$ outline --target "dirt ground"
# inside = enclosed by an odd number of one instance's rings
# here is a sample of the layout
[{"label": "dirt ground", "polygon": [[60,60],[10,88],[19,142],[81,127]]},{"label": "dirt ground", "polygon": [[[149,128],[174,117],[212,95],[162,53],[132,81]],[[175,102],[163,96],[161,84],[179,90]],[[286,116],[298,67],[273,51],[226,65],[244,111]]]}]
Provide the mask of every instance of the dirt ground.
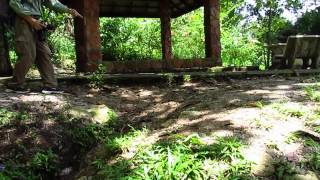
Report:
[{"label": "dirt ground", "polygon": [[[0,126],[0,164],[4,164],[17,155],[18,150],[26,159],[39,149],[51,149],[59,155],[59,168],[61,172],[55,175],[55,179],[72,179],[79,171],[80,165],[86,154],[96,147],[96,144],[91,145],[88,149],[80,150],[79,145],[71,141],[71,137],[67,130],[81,126],[87,122],[85,117],[77,124],[66,121],[58,121],[64,114],[65,108],[87,109],[96,106],[105,106],[112,109],[118,114],[120,123],[117,130],[125,133],[131,127],[138,128],[145,128],[149,130],[148,136],[142,143],[151,144],[172,134],[181,134],[188,135],[197,133],[208,143],[212,142],[216,136],[237,136],[248,144],[246,151],[246,158],[256,162],[258,167],[252,171],[258,176],[268,176],[275,172],[269,161],[282,158],[294,163],[302,160],[309,149],[299,142],[287,143],[290,134],[306,128],[307,119],[300,117],[287,117],[277,111],[276,106],[281,109],[282,103],[289,103],[300,108],[304,108],[308,111],[318,108],[318,103],[307,100],[305,91],[305,87],[315,82],[314,77],[251,77],[253,78],[232,79],[228,78],[220,79],[204,79],[192,82],[171,83],[161,82],[124,85],[106,85],[100,89],[93,89],[86,85],[62,83],[63,94],[51,95],[45,95],[37,92],[17,93],[9,91],[2,87],[0,91],[0,103],[1,107],[17,112],[23,112],[28,114],[32,121],[9,123],[11,124]],[[121,156],[131,156],[126,153]],[[24,150],[20,149],[23,144]]]}]

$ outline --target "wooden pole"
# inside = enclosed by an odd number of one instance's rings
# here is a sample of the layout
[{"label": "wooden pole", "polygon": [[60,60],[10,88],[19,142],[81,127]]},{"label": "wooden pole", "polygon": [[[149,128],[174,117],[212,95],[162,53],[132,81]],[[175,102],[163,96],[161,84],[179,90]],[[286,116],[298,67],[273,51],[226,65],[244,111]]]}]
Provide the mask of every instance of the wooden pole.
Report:
[{"label": "wooden pole", "polygon": [[216,66],[220,66],[222,65],[221,54],[221,43],[220,16],[220,0],[205,0],[204,9],[204,18],[205,36],[206,54],[206,58],[211,58],[213,61],[213,65]]},{"label": "wooden pole", "polygon": [[172,59],[172,46],[171,22],[171,13],[170,4],[169,0],[164,0],[164,1],[160,3],[161,23],[161,33],[162,51],[162,56],[168,66],[168,64],[170,59]]},{"label": "wooden pole", "polygon": [[11,66],[9,58],[9,51],[8,44],[7,40],[5,36],[5,30],[4,25],[1,21],[0,23],[0,76],[11,76],[13,72],[12,66]]},{"label": "wooden pole", "polygon": [[72,1],[70,6],[74,8],[78,11],[83,15],[84,19],[76,18],[75,21],[75,37],[76,43],[77,63],[76,61],[77,72],[93,72],[97,70],[98,66],[102,62],[101,41],[99,27],[100,4],[100,0],[80,0],[76,1]]}]

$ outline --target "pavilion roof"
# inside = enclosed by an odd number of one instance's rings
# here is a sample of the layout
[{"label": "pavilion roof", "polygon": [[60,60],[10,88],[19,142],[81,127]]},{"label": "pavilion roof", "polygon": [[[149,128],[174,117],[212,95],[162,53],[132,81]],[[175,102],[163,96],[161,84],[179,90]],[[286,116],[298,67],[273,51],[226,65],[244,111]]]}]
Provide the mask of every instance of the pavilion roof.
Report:
[{"label": "pavilion roof", "polygon": [[[156,18],[160,18],[160,5],[165,1],[161,0],[100,0],[100,17],[137,17]],[[178,17],[202,6],[203,4],[203,0],[169,0],[172,14],[172,18]],[[69,0],[64,0],[64,2],[71,1]]]}]

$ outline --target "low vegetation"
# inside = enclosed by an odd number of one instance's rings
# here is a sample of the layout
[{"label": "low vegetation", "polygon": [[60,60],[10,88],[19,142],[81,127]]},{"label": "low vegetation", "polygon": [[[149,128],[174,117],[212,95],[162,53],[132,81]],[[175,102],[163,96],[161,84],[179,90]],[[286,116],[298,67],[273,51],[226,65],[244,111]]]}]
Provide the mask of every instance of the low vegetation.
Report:
[{"label": "low vegetation", "polygon": [[119,158],[115,164],[106,164],[98,166],[99,169],[98,178],[107,179],[200,179],[231,178],[229,179],[250,177],[251,163],[245,160],[242,154],[242,150],[245,146],[239,139],[232,137],[218,138],[216,143],[208,145],[202,142],[201,138],[197,135],[193,135],[186,137],[175,137],[169,140],[159,142],[149,147],[140,147],[131,160]]}]

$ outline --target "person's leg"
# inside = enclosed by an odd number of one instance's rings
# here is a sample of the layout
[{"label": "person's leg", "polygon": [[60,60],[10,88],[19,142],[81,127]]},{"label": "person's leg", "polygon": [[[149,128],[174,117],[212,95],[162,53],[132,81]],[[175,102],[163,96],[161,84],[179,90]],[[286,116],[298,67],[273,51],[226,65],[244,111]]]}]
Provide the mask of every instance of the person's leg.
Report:
[{"label": "person's leg", "polygon": [[43,83],[44,87],[51,88],[56,88],[58,84],[54,74],[54,70],[53,65],[51,61],[51,51],[48,45],[45,41],[39,41],[38,39],[36,45],[37,49],[37,53],[36,60],[35,62],[39,70]]},{"label": "person's leg", "polygon": [[303,58],[303,62],[302,69],[306,69],[310,66],[309,63],[309,58]]},{"label": "person's leg", "polygon": [[22,87],[25,83],[26,79],[26,75],[31,67],[35,60],[36,54],[36,41],[35,39],[36,37],[34,32],[27,22],[22,19],[18,17],[16,19],[15,31],[16,47],[16,52],[18,57],[17,62],[15,65],[13,79],[14,83],[18,86]]}]

